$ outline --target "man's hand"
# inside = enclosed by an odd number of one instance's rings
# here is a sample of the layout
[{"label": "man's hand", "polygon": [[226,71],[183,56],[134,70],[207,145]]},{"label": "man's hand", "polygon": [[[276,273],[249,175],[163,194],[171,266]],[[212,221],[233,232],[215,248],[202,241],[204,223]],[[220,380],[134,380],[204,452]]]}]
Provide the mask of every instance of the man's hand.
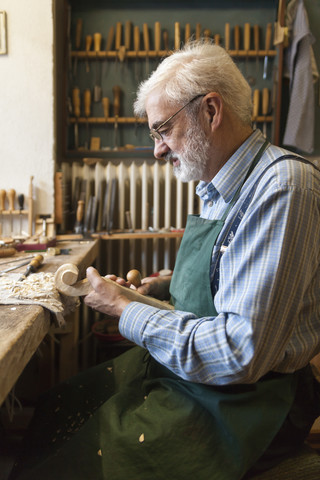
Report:
[{"label": "man's hand", "polygon": [[154,297],[160,300],[169,300],[170,296],[169,295],[169,289],[171,278],[171,276],[160,276],[156,277],[147,277],[142,280],[142,285],[136,290],[140,293],[144,295],[149,295]]},{"label": "man's hand", "polygon": [[123,309],[132,301],[126,298],[125,293],[117,284],[127,287],[129,287],[130,283],[121,278],[114,275],[108,275],[107,278],[114,280],[113,284],[107,283],[104,280],[99,274],[97,270],[90,266],[87,270],[87,277],[94,290],[84,297],[84,302],[90,307],[102,313],[115,317],[120,317]]}]

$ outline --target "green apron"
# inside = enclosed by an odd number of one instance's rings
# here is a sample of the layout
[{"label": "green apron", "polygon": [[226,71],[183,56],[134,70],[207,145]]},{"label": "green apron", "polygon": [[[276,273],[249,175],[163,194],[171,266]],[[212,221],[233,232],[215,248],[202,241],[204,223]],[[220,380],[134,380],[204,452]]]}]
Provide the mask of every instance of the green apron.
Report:
[{"label": "green apron", "polygon": [[[297,375],[270,374],[255,384],[227,386],[219,387],[194,383],[182,379],[154,360],[145,349],[136,347],[106,364],[101,364],[58,387],[41,401],[26,441],[23,459],[11,479],[82,480],[236,480],[241,479],[263,453],[276,435],[284,421],[293,402],[297,383]],[[215,315],[210,283],[210,263],[213,246],[225,220],[210,221],[190,216],[179,252],[172,281],[171,292],[175,307],[201,315]]]}]

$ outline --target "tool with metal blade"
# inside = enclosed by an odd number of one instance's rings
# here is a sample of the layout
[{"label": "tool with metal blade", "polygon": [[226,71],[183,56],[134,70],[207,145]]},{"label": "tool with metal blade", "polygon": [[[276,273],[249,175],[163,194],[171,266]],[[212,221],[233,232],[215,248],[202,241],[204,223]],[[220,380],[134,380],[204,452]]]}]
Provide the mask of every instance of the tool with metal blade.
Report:
[{"label": "tool with metal blade", "polygon": [[149,55],[150,47],[149,36],[149,32],[147,23],[143,23],[143,31],[144,47],[146,59],[146,74],[148,77],[149,73]]},{"label": "tool with metal blade", "polygon": [[120,112],[120,102],[121,90],[120,86],[114,86],[113,88],[113,92],[114,100],[113,104],[114,114],[114,150],[117,150],[119,146],[119,141],[118,134],[119,136],[118,127],[118,123]]},{"label": "tool with metal blade", "polygon": [[78,123],[80,115],[80,89],[76,87],[72,90],[72,92],[73,112],[75,117],[74,132],[74,143],[75,149],[79,149],[79,132]]},{"label": "tool with metal blade", "polygon": [[[4,274],[5,273],[12,271],[21,267],[29,264],[30,260],[25,260],[17,265],[10,267],[0,271],[0,276]],[[34,258],[36,257],[31,257]],[[11,263],[10,261],[9,263]]]},{"label": "tool with metal blade", "polygon": [[263,77],[264,81],[267,77],[268,73],[268,64],[269,52],[271,43],[272,29],[272,23],[268,23],[267,26],[266,31],[265,50],[266,50],[265,55],[264,62]]},{"label": "tool with metal blade", "polygon": [[94,102],[98,102],[101,101],[102,94],[102,90],[101,85],[98,79],[99,75],[99,53],[101,50],[101,43],[102,37],[101,33],[94,33],[93,37],[94,45],[94,49],[96,57],[95,74],[95,80],[94,93],[93,98],[94,96]]},{"label": "tool with metal blade", "polygon": [[42,263],[44,258],[43,257],[42,255],[36,255],[33,260],[31,260],[27,266],[27,267],[24,273],[19,279],[19,281],[23,281],[29,274],[33,273],[39,268]]},{"label": "tool with metal blade", "polygon": [[[81,40],[82,31],[83,21],[81,18],[78,18],[76,23],[75,40],[75,49],[77,53],[80,50]],[[73,69],[73,74],[76,78],[77,70],[78,54],[75,57]]]},{"label": "tool with metal blade", "polygon": [[88,52],[90,51],[92,43],[92,35],[86,35],[85,43],[86,57],[86,72],[88,73],[90,70],[88,58]]},{"label": "tool with metal blade", "polygon": [[24,206],[24,196],[23,194],[19,194],[18,196],[18,200],[20,215],[19,213],[20,221],[20,237],[22,234],[22,213]]},{"label": "tool with metal blade", "polygon": [[84,92],[84,112],[86,119],[86,137],[85,148],[88,149],[90,144],[90,140],[89,123],[89,119],[91,112],[91,93],[90,89],[86,89]]}]

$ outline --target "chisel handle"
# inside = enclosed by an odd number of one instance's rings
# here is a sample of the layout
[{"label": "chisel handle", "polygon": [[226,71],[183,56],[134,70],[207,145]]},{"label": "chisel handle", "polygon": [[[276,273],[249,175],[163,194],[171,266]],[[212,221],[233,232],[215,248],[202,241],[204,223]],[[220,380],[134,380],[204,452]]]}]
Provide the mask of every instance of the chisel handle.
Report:
[{"label": "chisel handle", "polygon": [[253,95],[253,119],[255,122],[259,114],[259,109],[260,93],[259,89],[255,89]]},{"label": "chisel handle", "polygon": [[210,41],[210,36],[211,34],[210,29],[204,29],[203,33],[205,41],[205,42],[209,43]]},{"label": "chisel handle", "polygon": [[164,46],[165,51],[168,51],[169,49],[169,35],[167,30],[164,30],[163,34],[163,38]]},{"label": "chisel handle", "polygon": [[81,18],[78,18],[76,23],[75,38],[75,49],[78,50],[80,49],[81,42],[82,30],[83,22]]},{"label": "chisel handle", "polygon": [[92,39],[93,41],[92,35],[86,35],[85,42],[85,48],[86,52],[89,52],[91,49],[92,43]]},{"label": "chisel handle", "polygon": [[147,53],[148,53],[150,49],[149,34],[148,27],[147,23],[144,23],[143,26],[143,30],[144,48]]},{"label": "chisel handle", "polygon": [[174,34],[175,50],[179,50],[180,48],[180,22],[175,22]]},{"label": "chisel handle", "polygon": [[115,45],[116,50],[119,50],[121,45],[122,29],[122,24],[121,22],[117,22],[116,27]]},{"label": "chisel handle", "polygon": [[104,115],[105,118],[107,118],[109,117],[110,103],[109,98],[107,97],[103,97],[102,100]]},{"label": "chisel handle", "polygon": [[5,205],[6,191],[3,189],[1,189],[0,192],[0,211],[6,210],[5,209]]},{"label": "chisel handle", "polygon": [[140,48],[140,31],[139,26],[135,26],[134,29],[134,50],[137,56],[138,52],[139,54]]},{"label": "chisel handle", "polygon": [[236,52],[238,52],[240,48],[240,27],[239,25],[235,25],[234,30],[234,44]]},{"label": "chisel handle", "polygon": [[221,39],[221,38],[220,34],[215,34],[214,37],[214,42],[216,45],[220,45]]},{"label": "chisel handle", "polygon": [[85,203],[84,200],[79,200],[77,205],[76,218],[76,219],[78,223],[82,222],[84,214],[84,207]]},{"label": "chisel handle", "polygon": [[117,85],[113,87],[113,94],[114,98],[113,105],[114,115],[115,117],[120,115],[120,104],[121,90],[120,86],[117,86]]},{"label": "chisel handle", "polygon": [[230,50],[230,23],[226,23],[225,26],[225,40],[224,42],[225,48],[227,51]]},{"label": "chisel handle", "polygon": [[158,55],[161,47],[161,27],[160,22],[155,22],[154,29],[154,41],[156,55],[157,53]]},{"label": "chisel handle", "polygon": [[196,26],[195,36],[196,40],[199,40],[201,36],[201,24],[199,23],[197,23]]},{"label": "chisel handle", "polygon": [[87,118],[90,117],[91,107],[91,93],[90,89],[86,89],[84,92],[84,111],[85,115]]},{"label": "chisel handle", "polygon": [[16,192],[14,189],[9,189],[7,193],[9,204],[9,210],[12,211],[15,209],[14,207]]},{"label": "chisel handle", "polygon": [[80,89],[76,87],[72,90],[72,91],[73,111],[76,118],[80,117]]},{"label": "chisel handle", "polygon": [[130,50],[131,40],[131,21],[127,20],[125,24],[124,42],[125,47],[127,51]]},{"label": "chisel handle", "polygon": [[191,30],[190,23],[187,23],[185,26],[185,43],[189,43],[188,42],[191,36]]},{"label": "chisel handle", "polygon": [[253,28],[254,32],[254,47],[256,54],[258,53],[259,49],[259,45],[260,29],[259,25],[255,24]]},{"label": "chisel handle", "polygon": [[244,48],[245,52],[248,52],[250,49],[250,36],[251,30],[250,23],[245,23],[244,28]]},{"label": "chisel handle", "polygon": [[108,53],[112,48],[114,37],[114,26],[111,26],[109,31],[108,34],[106,44],[106,49],[105,49]]},{"label": "chisel handle", "polygon": [[272,23],[268,23],[266,29],[266,31],[265,48],[267,55],[269,51],[271,46],[272,27]]},{"label": "chisel handle", "polygon": [[94,50],[96,53],[100,52],[101,48],[101,45],[102,37],[101,33],[94,33],[93,38],[94,46]]},{"label": "chisel handle", "polygon": [[18,196],[18,200],[19,210],[22,211],[24,207],[24,194],[19,194]]},{"label": "chisel handle", "polygon": [[268,88],[263,88],[262,95],[262,113],[265,117],[268,113],[269,107],[269,92]]}]

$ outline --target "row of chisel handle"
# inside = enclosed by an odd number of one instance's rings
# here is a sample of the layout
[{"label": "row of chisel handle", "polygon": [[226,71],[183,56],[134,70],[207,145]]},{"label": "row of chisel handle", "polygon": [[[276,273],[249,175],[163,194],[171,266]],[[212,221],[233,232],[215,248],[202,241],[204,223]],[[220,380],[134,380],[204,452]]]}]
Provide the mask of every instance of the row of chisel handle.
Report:
[{"label": "row of chisel handle", "polygon": [[[269,88],[263,88],[262,90],[256,89],[253,92],[253,119],[260,115],[267,116],[270,110],[270,103]],[[73,108],[74,117],[79,118],[81,115],[81,94],[79,88],[74,88],[72,92]],[[113,89],[114,100],[113,105],[113,112],[115,118],[120,115],[120,102],[121,90],[119,86],[114,86]],[[83,94],[84,106],[84,116],[88,119],[91,115],[91,90],[86,88]],[[110,108],[110,101],[108,97],[103,97],[102,102],[103,110],[105,119],[109,118]]]},{"label": "row of chisel handle", "polygon": [[[1,188],[0,193],[0,212],[8,211],[13,213],[18,210],[15,208],[16,196],[16,192],[14,189],[10,189],[7,191]],[[20,212],[24,209],[24,195],[20,193],[17,197],[19,209],[19,213]],[[6,200],[8,200],[8,207],[6,210]]]},{"label": "row of chisel handle", "polygon": [[[106,53],[113,51],[116,53],[116,57],[123,61],[130,50],[131,56],[136,56],[141,53],[140,40],[140,29],[138,25],[133,27],[130,21],[125,22],[124,28],[122,22],[117,22],[116,27],[111,26],[105,41],[104,50],[102,50],[102,34],[97,32],[92,35],[88,34],[85,36],[84,49],[82,36],[83,22],[79,17],[76,23],[74,47],[74,54],[83,50],[89,57],[91,51],[97,56],[103,52]],[[260,50],[260,40],[261,30],[259,25],[252,26],[248,22],[243,25],[243,33],[240,25],[233,26],[233,49],[235,55],[241,51],[255,55],[259,55]],[[196,28],[194,33],[191,32],[191,27],[189,23],[185,25],[183,38],[180,22],[175,22],[174,29],[174,50],[180,49],[183,40],[186,44],[194,34],[195,39],[203,38],[209,41],[213,39],[218,46],[222,43],[220,34],[213,34],[210,29],[203,29],[199,23],[196,24]],[[143,36],[143,52],[146,56],[152,51],[156,54],[169,51],[169,36],[167,30],[161,31],[161,27],[160,22],[155,22],[154,27],[154,41],[151,49],[149,30],[147,23],[143,24],[142,32]],[[272,36],[272,23],[267,23],[265,34],[264,50],[263,55],[269,54],[271,46]],[[232,29],[229,23],[225,23],[223,47],[227,50],[231,50],[231,35]],[[132,31],[133,33],[133,46],[132,43]]]}]

